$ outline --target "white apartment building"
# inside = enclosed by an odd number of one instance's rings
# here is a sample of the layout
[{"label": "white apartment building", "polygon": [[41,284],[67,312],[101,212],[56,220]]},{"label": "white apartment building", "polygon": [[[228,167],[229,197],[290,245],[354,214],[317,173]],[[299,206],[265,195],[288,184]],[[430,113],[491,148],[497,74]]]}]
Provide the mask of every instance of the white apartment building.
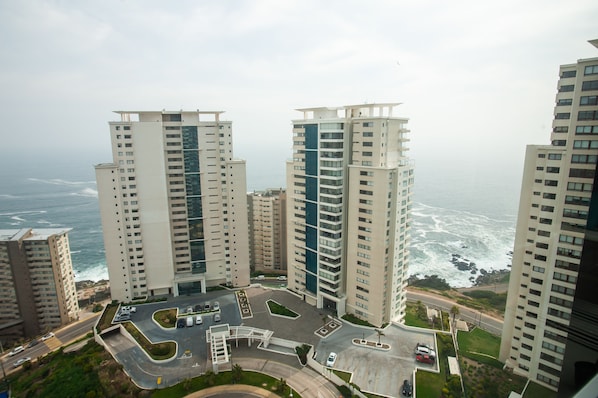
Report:
[{"label": "white apartment building", "polygon": [[256,272],[274,273],[282,275],[286,273],[287,266],[286,239],[286,193],[284,189],[268,189],[263,191],[248,193],[247,198],[249,218],[251,267]]},{"label": "white apartment building", "polygon": [[405,313],[410,221],[413,179],[413,168],[407,156],[407,119],[393,116],[397,103],[367,104],[330,108],[314,108],[300,109],[304,117],[293,121],[293,160],[287,162],[287,197],[288,287],[314,306],[331,310],[340,316],[349,313],[378,326],[391,321],[402,321]]},{"label": "white apartment building", "polygon": [[5,341],[12,341],[27,337],[33,337],[64,325],[78,318],[79,309],[68,237],[69,229],[26,229],[0,230],[0,338]]},{"label": "white apartment building", "polygon": [[220,120],[221,112],[183,111],[118,111],[121,120],[110,122],[113,162],[95,166],[98,187],[100,208],[112,298],[123,302],[146,297],[169,294],[175,296],[206,291],[206,287],[221,284],[228,284],[236,287],[249,285],[249,253],[245,161],[233,159],[232,122]]},{"label": "white apartment building", "polygon": [[[554,118],[550,145],[531,145],[527,147],[508,296],[499,358],[516,373],[555,390],[559,387],[564,370],[563,361],[568,341],[577,339],[580,345],[594,345],[581,351],[576,360],[595,361],[598,344],[590,338],[598,323],[589,316],[578,327],[571,328],[572,312],[577,299],[576,292],[581,274],[584,251],[588,252],[589,211],[595,189],[596,164],[598,159],[598,58],[578,60],[575,64],[561,65],[554,111]],[[595,269],[595,259],[587,264]],[[596,39],[592,44],[598,46]]]}]

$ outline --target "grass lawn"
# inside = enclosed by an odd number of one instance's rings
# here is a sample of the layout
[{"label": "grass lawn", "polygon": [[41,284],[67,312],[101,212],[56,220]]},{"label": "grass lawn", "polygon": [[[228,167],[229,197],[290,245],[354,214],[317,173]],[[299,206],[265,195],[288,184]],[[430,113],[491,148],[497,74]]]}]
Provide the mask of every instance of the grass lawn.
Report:
[{"label": "grass lawn", "polygon": [[167,328],[173,328],[176,326],[177,314],[177,308],[172,308],[158,311],[154,312],[154,320],[159,323],[162,327]]},{"label": "grass lawn", "polygon": [[405,325],[410,326],[425,328],[430,328],[429,322],[426,320],[422,320],[418,314],[418,304],[408,302],[406,306]]},{"label": "grass lawn", "polygon": [[[214,386],[231,384],[231,371],[216,374],[200,376],[195,378],[185,380],[177,385],[163,389],[156,390],[151,394],[152,398],[171,398],[184,397],[192,392],[207,388]],[[241,375],[241,379],[237,384],[256,386],[275,393],[280,396],[288,396],[290,392],[287,386],[284,392],[277,392],[276,388],[278,380],[272,377],[260,373],[248,371],[243,371]],[[293,390],[293,397],[301,397],[299,393]]]},{"label": "grass lawn", "polygon": [[152,358],[156,360],[160,360],[167,359],[173,357],[176,353],[176,344],[171,341],[163,342],[154,344],[149,341],[137,328],[133,323],[129,322],[125,322],[123,325],[125,328],[131,335],[148,354]]},{"label": "grass lawn", "polygon": [[557,393],[545,387],[540,385],[533,382],[530,382],[522,398],[557,398]]},{"label": "grass lawn", "polygon": [[109,304],[106,308],[104,312],[98,325],[99,330],[102,331],[106,329],[111,326],[112,326],[112,321],[115,315],[118,308],[118,305]]},{"label": "grass lawn", "polygon": [[[460,353],[465,356],[474,352],[484,354],[498,359],[500,347],[500,337],[491,334],[479,328],[476,328],[469,332],[459,331],[457,337]],[[478,360],[479,356],[473,359]]]},{"label": "grass lawn", "polygon": [[352,373],[333,369],[332,371],[339,377],[346,382],[349,383],[351,378]]},{"label": "grass lawn", "polygon": [[448,375],[448,362],[447,355],[455,356],[454,347],[450,336],[446,335],[436,334],[438,353],[438,360],[440,367],[440,374],[419,370],[416,373],[416,396],[421,397],[436,397],[440,396]]},{"label": "grass lawn", "polygon": [[267,300],[267,304],[271,313],[292,318],[296,318],[300,315],[295,312],[280,304],[272,300]]}]

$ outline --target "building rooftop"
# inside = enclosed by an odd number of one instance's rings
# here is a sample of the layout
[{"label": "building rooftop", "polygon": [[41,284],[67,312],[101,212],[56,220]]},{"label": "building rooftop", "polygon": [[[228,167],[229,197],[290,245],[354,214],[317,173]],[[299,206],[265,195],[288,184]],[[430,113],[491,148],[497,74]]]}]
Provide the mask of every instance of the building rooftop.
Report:
[{"label": "building rooftop", "polygon": [[24,228],[22,229],[8,229],[0,230],[0,241],[17,241],[22,239],[27,240],[47,240],[50,236],[63,234],[67,233],[73,229],[71,228],[46,228],[38,229]]}]

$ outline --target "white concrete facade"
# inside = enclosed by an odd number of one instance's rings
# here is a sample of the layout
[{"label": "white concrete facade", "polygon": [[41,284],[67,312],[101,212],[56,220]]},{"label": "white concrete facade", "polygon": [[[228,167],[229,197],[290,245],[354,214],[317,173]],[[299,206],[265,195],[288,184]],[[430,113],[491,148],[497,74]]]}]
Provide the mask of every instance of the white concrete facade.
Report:
[{"label": "white concrete facade", "polygon": [[256,272],[261,272],[281,274],[286,274],[287,265],[286,244],[286,193],[284,189],[268,189],[268,190],[250,193],[247,194],[247,200],[249,212],[251,251],[251,258],[252,266]]},{"label": "white concrete facade", "polygon": [[232,159],[232,122],[219,120],[221,112],[152,111],[148,112],[119,112],[121,120],[109,123],[112,143],[113,163],[96,165],[97,183],[112,297],[123,302],[151,296],[205,291],[206,287],[223,283],[235,286],[249,285],[248,223],[245,202],[246,181],[244,161]]},{"label": "white concrete facade", "polygon": [[531,145],[527,147],[514,248],[513,261],[501,343],[500,359],[515,372],[556,391],[559,384],[575,293],[598,157],[598,58],[580,60],[575,64],[561,65],[550,145]]},{"label": "white concrete facade", "polygon": [[407,156],[407,119],[392,116],[393,110],[398,104],[365,104],[336,108],[318,108],[300,109],[304,117],[293,121],[293,160],[287,163],[288,287],[319,308],[331,309],[339,315],[350,313],[377,326],[393,321],[402,321],[405,311],[411,200],[413,181],[413,168]]}]

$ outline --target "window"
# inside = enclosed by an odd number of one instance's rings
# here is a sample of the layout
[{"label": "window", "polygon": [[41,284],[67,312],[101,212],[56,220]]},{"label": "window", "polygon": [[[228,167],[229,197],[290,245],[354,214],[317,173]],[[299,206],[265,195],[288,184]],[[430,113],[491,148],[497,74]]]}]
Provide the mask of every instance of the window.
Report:
[{"label": "window", "polygon": [[371,157],[373,155],[372,152],[367,151],[363,151],[365,152],[362,152],[362,156],[367,157]]},{"label": "window", "polygon": [[562,72],[560,77],[563,78],[577,77],[576,76],[576,71],[574,70],[570,71],[564,71]]},{"label": "window", "polygon": [[589,65],[584,68],[584,75],[587,75],[598,74],[598,65]]},{"label": "window", "polygon": [[597,149],[598,147],[598,141],[588,140],[574,140],[574,143],[573,148],[578,149]]},{"label": "window", "polygon": [[598,125],[591,125],[589,126],[577,126],[576,129],[576,135],[594,134],[598,134]]},{"label": "window", "polygon": [[563,85],[561,86],[560,86],[558,91],[561,92],[570,92],[574,91],[574,85]]},{"label": "window", "polygon": [[577,163],[578,164],[596,164],[597,162],[598,156],[594,155],[578,155],[574,154],[571,159],[571,163],[573,164]]},{"label": "window", "polygon": [[558,173],[560,172],[560,168],[558,167],[547,167],[546,170],[548,173]]},{"label": "window", "polygon": [[552,146],[566,146],[566,140],[553,140],[552,142]]},{"label": "window", "polygon": [[574,191],[587,192],[591,192],[593,187],[593,184],[589,183],[583,183],[569,182],[567,186],[567,190]]},{"label": "window", "polygon": [[577,120],[581,121],[586,120],[598,120],[598,111],[579,111],[578,114]]},{"label": "window", "polygon": [[572,99],[559,99],[557,103],[557,106],[561,106],[572,105]]},{"label": "window", "polygon": [[593,80],[591,81],[586,81],[582,83],[582,91],[585,91],[598,90],[598,80]]},{"label": "window", "polygon": [[[555,119],[570,119],[570,113],[558,113],[555,115]],[[577,118],[579,119],[577,120],[583,120],[581,119]]]},{"label": "window", "polygon": [[582,96],[580,99],[580,104],[581,106],[590,105],[597,105],[598,103],[598,96],[594,95],[595,96]]},{"label": "window", "polygon": [[558,181],[554,180],[545,180],[544,183],[545,186],[555,186],[555,188],[558,184]]},{"label": "window", "polygon": [[553,128],[553,132],[558,133],[567,133],[568,131],[568,126],[557,126]]},{"label": "window", "polygon": [[568,177],[587,178],[594,178],[595,170],[593,169],[571,169]]}]

